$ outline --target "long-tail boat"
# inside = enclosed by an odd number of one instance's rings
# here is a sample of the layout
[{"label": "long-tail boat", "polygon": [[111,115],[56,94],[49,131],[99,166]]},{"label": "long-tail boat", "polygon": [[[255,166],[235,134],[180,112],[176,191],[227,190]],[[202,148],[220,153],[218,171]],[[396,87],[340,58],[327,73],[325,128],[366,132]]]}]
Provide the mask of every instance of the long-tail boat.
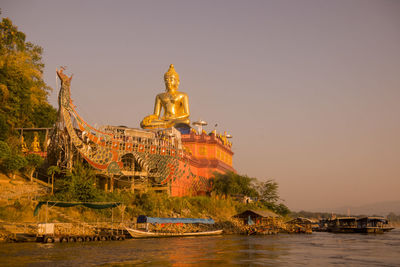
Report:
[{"label": "long-tail boat", "polygon": [[155,230],[149,231],[149,224],[160,226],[168,225],[172,225],[179,226],[184,224],[199,225],[212,225],[215,223],[213,219],[206,219],[184,218],[165,218],[149,217],[142,215],[137,218],[137,223],[138,229],[126,227],[126,229],[130,234],[134,238],[149,238],[172,237],[200,236],[213,235],[217,235],[222,234],[223,230],[208,230],[200,231],[200,230],[185,232],[187,231],[161,231]]}]

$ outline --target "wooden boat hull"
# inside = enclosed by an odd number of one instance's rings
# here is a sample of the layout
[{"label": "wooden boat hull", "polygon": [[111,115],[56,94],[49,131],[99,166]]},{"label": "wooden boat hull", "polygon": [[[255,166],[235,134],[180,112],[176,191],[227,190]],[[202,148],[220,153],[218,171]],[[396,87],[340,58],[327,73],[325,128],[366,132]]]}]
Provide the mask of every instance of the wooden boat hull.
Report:
[{"label": "wooden boat hull", "polygon": [[332,228],[327,230],[334,233],[364,233],[368,234],[369,233],[374,234],[378,234],[390,231],[394,229],[395,228],[385,227],[386,228],[378,227],[364,227],[360,228],[348,227],[335,227],[337,228]]},{"label": "wooden boat hull", "polygon": [[328,228],[329,233],[330,232],[337,233],[355,233],[357,232],[357,228],[353,227],[332,227]]},{"label": "wooden boat hull", "polygon": [[202,236],[217,235],[222,234],[223,230],[219,230],[202,232],[198,232],[180,233],[160,233],[143,231],[130,228],[126,228],[126,229],[130,234],[133,238],[155,238],[172,237],[176,237],[197,236]]},{"label": "wooden boat hull", "polygon": [[358,228],[357,231],[359,233],[364,233],[369,234],[367,233],[377,234],[381,234],[385,232],[387,232],[393,230],[394,228],[387,227],[383,228],[379,227],[366,227],[362,228]]}]

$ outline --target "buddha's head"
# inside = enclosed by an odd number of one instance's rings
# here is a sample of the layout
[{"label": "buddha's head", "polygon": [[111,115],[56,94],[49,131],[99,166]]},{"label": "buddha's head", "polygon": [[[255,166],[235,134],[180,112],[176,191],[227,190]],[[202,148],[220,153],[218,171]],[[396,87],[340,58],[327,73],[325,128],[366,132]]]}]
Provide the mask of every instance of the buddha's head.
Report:
[{"label": "buddha's head", "polygon": [[166,87],[166,90],[170,91],[171,90],[177,90],[179,85],[179,76],[177,72],[175,71],[174,66],[175,65],[171,64],[168,71],[164,74],[164,79]]}]

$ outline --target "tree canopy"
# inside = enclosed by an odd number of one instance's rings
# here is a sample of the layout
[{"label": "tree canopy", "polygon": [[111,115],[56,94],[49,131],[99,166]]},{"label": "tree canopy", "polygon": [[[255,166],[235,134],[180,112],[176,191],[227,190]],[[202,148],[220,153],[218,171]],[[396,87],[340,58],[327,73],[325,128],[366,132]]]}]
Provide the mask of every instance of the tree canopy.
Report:
[{"label": "tree canopy", "polygon": [[212,190],[218,194],[225,195],[225,196],[232,195],[237,195],[242,194],[251,197],[257,197],[258,194],[253,185],[256,179],[255,178],[251,178],[245,175],[240,175],[236,173],[232,172],[222,174],[220,173],[215,173],[212,182]]},{"label": "tree canopy", "polygon": [[259,208],[267,208],[283,216],[288,215],[290,211],[287,206],[282,203],[277,203],[280,199],[278,192],[278,183],[272,179],[261,182],[257,179],[231,172],[227,173],[214,173],[214,177],[212,180],[212,191],[219,195],[230,196],[241,195],[251,197],[256,201],[256,206]]},{"label": "tree canopy", "polygon": [[9,157],[11,153],[11,151],[9,147],[6,142],[0,141],[0,164],[1,162],[1,161]]},{"label": "tree canopy", "polygon": [[275,203],[279,200],[278,187],[278,183],[273,180],[269,180],[262,182],[258,182],[256,186],[259,197],[259,200],[268,203]]},{"label": "tree canopy", "polygon": [[[56,198],[59,200],[63,200],[76,201],[87,202],[99,200],[99,190],[95,187],[96,178],[96,174],[94,170],[78,161],[74,163],[74,166],[71,171],[68,171],[66,175],[57,181],[56,185],[57,189]],[[48,172],[52,174],[59,171],[60,170],[55,168]]]},{"label": "tree canopy", "polygon": [[44,65],[42,61],[42,55],[43,49],[39,46],[26,41],[26,35],[13,25],[9,18],[3,18],[0,24],[0,136],[4,141],[4,133],[13,128],[20,127],[50,127],[55,123],[57,114],[55,108],[50,105],[47,100],[47,96],[51,89],[43,80],[43,73]]},{"label": "tree canopy", "polygon": [[22,156],[18,154],[13,154],[4,160],[3,165],[2,163],[3,167],[7,173],[11,174],[13,179],[15,178],[15,172],[23,168],[27,165],[27,160]]}]

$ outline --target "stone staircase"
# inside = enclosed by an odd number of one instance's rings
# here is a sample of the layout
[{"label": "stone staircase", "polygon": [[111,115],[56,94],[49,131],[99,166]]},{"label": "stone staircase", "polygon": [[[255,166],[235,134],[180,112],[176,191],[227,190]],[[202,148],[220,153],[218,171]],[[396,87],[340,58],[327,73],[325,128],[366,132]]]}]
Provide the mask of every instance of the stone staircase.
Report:
[{"label": "stone staircase", "polygon": [[4,200],[27,199],[33,200],[40,196],[46,194],[49,190],[48,188],[36,183],[32,183],[20,177],[13,180],[11,180],[3,175],[0,179],[0,201]]}]

